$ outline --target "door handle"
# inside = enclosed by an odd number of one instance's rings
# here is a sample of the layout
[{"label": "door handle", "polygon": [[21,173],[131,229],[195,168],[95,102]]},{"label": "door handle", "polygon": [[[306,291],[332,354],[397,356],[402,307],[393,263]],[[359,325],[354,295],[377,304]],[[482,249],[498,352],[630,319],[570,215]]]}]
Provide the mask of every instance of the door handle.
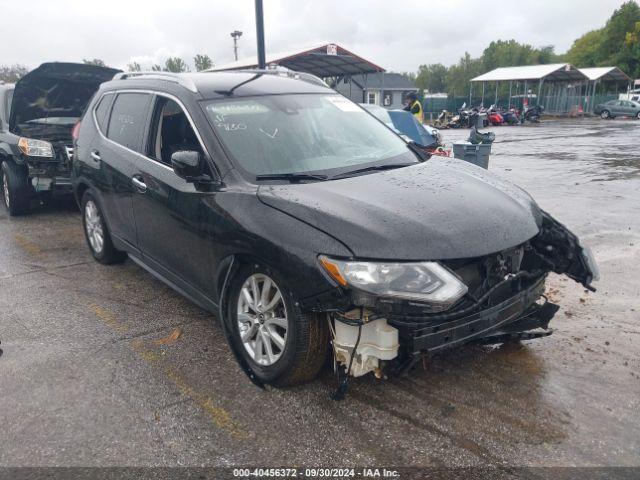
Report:
[{"label": "door handle", "polygon": [[101,161],[101,157],[98,150],[92,150],[90,153],[91,158],[96,161]]},{"label": "door handle", "polygon": [[147,186],[145,182],[140,178],[136,176],[135,176],[133,177],[132,178],[132,182],[137,189],[140,193],[145,193],[147,189]]}]

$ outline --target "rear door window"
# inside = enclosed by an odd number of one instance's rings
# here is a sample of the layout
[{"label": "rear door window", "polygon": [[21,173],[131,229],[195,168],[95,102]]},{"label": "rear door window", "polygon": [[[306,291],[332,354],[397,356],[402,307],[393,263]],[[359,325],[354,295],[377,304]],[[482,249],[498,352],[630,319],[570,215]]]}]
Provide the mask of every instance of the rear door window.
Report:
[{"label": "rear door window", "polygon": [[140,153],[142,153],[143,138],[146,126],[148,110],[151,102],[151,95],[144,93],[119,93],[115,99],[108,125],[107,137],[113,141],[125,147]]},{"label": "rear door window", "polygon": [[107,130],[107,124],[109,116],[110,107],[111,107],[114,96],[114,94],[104,94],[95,108],[95,114],[98,125],[101,132],[105,133]]}]

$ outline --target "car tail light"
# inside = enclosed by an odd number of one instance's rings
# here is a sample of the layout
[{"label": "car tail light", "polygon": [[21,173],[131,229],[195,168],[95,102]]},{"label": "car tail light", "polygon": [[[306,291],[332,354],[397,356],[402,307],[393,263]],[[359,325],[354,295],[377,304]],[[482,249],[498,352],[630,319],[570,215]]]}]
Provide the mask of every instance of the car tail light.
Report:
[{"label": "car tail light", "polygon": [[71,133],[72,133],[72,138],[75,143],[78,140],[81,123],[79,120],[74,126]]}]

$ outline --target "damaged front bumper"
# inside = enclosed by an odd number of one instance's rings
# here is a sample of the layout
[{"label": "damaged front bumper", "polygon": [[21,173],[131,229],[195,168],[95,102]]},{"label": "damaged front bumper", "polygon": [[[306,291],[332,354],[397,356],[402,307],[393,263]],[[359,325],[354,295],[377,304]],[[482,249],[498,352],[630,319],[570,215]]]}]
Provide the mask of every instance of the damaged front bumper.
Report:
[{"label": "damaged front bumper", "polygon": [[[598,279],[597,266],[589,250],[581,245],[577,237],[549,215],[542,211],[542,222],[538,235],[522,245],[485,257],[442,262],[469,287],[468,294],[449,310],[439,313],[430,312],[428,305],[404,300],[370,296],[353,290],[349,293],[351,308],[346,314],[337,312],[332,315],[335,325],[342,323],[339,329],[335,327],[333,340],[337,363],[348,366],[347,373],[357,376],[373,371],[380,377],[382,369],[395,374],[405,372],[423,357],[469,343],[493,344],[513,340],[532,339],[550,335],[549,323],[560,307],[549,302],[544,295],[546,276],[551,271],[566,275],[593,292],[592,282]],[[360,348],[357,341],[362,337],[367,338],[367,349]],[[397,355],[390,356],[389,351],[395,346]]]},{"label": "damaged front bumper", "polygon": [[558,306],[547,301],[544,296],[545,278],[544,276],[514,295],[492,306],[477,312],[446,321],[435,321],[429,318],[387,318],[388,323],[399,331],[400,343],[403,347],[404,353],[392,368],[395,373],[402,373],[408,369],[423,356],[433,354],[469,343],[481,343],[485,344],[500,343],[510,340],[539,338],[550,335],[549,323],[558,310]]},{"label": "damaged front bumper", "polygon": [[[353,312],[351,317],[338,315],[333,317],[340,328],[336,328],[337,335],[334,339],[334,346],[339,353],[337,361],[345,365],[352,364],[350,375],[360,376],[373,370],[379,377],[383,367],[388,374],[397,375],[407,371],[422,358],[469,343],[491,344],[520,339],[533,339],[550,335],[549,323],[560,307],[547,301],[544,295],[546,274],[520,287],[516,293],[487,307],[466,314],[465,309],[441,315],[420,315],[384,313],[362,310],[362,325],[355,325],[357,310]],[[354,339],[358,338],[358,329],[360,338],[367,338],[366,349],[356,346]],[[397,354],[390,356],[388,351],[395,346]],[[351,354],[355,348],[357,353],[351,363]],[[503,287],[514,288],[508,282]],[[377,360],[385,360],[384,365]],[[384,352],[384,357],[377,353]]]},{"label": "damaged front bumper", "polygon": [[58,194],[63,194],[72,193],[73,190],[70,178],[71,174],[71,164],[73,157],[73,148],[63,143],[53,143],[54,157],[50,159],[23,156],[22,161],[27,167],[31,185],[36,193],[48,191]]}]

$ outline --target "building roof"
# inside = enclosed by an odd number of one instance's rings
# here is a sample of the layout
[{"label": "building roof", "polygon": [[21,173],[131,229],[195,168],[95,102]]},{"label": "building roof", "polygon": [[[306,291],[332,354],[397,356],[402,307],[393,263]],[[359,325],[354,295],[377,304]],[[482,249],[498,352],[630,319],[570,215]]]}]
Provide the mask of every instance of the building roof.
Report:
[{"label": "building roof", "polygon": [[401,74],[397,73],[380,72],[366,75],[355,75],[351,77],[351,81],[358,85],[360,88],[388,90],[418,90],[414,83]]},{"label": "building roof", "polygon": [[626,81],[628,82],[632,80],[627,74],[617,67],[598,67],[594,68],[580,68],[579,70],[585,75],[592,81],[600,80],[609,81]]},{"label": "building roof", "polygon": [[472,79],[471,82],[485,82],[508,81],[512,80],[517,81],[534,80],[561,81],[574,81],[587,80],[588,77],[579,70],[567,63],[561,64],[531,65],[527,66],[507,67],[498,68]]},{"label": "building roof", "polygon": [[[278,53],[266,53],[266,65],[275,64],[296,71],[309,73],[324,78],[329,77],[380,72],[385,72],[383,68],[353,53],[338,44],[324,43],[313,47]],[[208,71],[219,71],[257,68],[258,64],[257,55],[248,58],[214,67]]]}]

